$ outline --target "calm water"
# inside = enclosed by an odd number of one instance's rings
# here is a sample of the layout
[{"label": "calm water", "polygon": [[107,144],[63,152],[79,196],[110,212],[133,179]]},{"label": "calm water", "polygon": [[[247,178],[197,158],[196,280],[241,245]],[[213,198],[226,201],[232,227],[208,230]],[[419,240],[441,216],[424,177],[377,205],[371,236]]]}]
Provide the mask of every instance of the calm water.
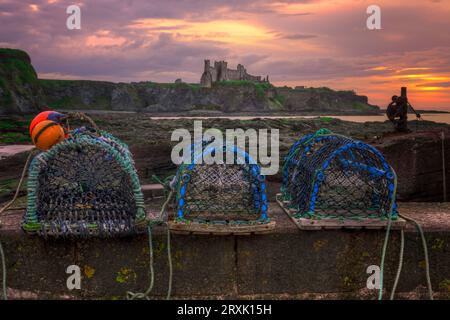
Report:
[{"label": "calm water", "polygon": [[[302,119],[309,119],[319,117],[318,115],[312,116],[295,116],[297,115],[289,116],[267,116],[263,115],[251,116],[188,116],[184,117],[176,116],[152,116],[148,114],[149,118],[154,120],[177,119],[183,118],[184,119],[213,119],[222,118],[234,120],[270,119],[281,119],[285,118]],[[383,114],[378,115],[373,115],[355,116],[351,115],[347,116],[339,116],[321,115],[321,117],[329,117],[349,121],[361,123],[374,121],[377,122],[383,122],[389,119]],[[450,124],[450,113],[422,113],[422,119],[424,120]],[[137,114],[133,111],[122,111],[88,110],[65,110],[66,111],[76,111],[94,114]],[[408,120],[414,120],[417,118],[412,114],[408,114]],[[64,109],[60,111],[64,112]]]},{"label": "calm water", "polygon": [[[202,119],[219,118],[223,118],[235,120],[250,120],[259,118],[260,119],[278,119],[283,118],[306,119],[315,118],[319,116],[217,116],[207,117],[195,116],[181,117],[175,116],[171,117],[170,116],[166,117],[149,117],[156,120],[161,119],[177,119],[181,118],[190,119]],[[384,115],[348,116],[330,116],[324,115],[321,117],[330,117],[339,119],[347,121],[357,122],[361,123],[373,121],[378,122],[383,122],[389,119]],[[446,114],[422,113],[422,119],[424,120],[445,123],[450,124],[450,114]],[[411,114],[408,117],[409,120],[415,120],[415,116]]]}]

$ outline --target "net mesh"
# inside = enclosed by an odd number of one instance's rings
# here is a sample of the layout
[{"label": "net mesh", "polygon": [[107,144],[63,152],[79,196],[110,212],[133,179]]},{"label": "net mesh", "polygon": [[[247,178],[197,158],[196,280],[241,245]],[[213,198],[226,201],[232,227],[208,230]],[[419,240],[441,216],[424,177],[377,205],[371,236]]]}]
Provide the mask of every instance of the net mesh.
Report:
[{"label": "net mesh", "polygon": [[344,136],[321,131],[315,134],[307,135],[294,144],[285,160],[283,171],[282,196],[284,201],[288,202],[290,208],[295,209],[297,217],[357,218],[385,218],[389,215],[392,201],[394,200],[392,216],[396,217],[396,207],[394,197],[394,173],[381,154],[376,149],[369,145]]},{"label": "net mesh", "polygon": [[[245,162],[240,164],[228,164],[222,163],[218,164],[194,163],[190,165],[181,165],[177,172],[175,185],[177,190],[176,203],[178,219],[200,222],[208,222],[247,223],[268,221],[267,216],[267,207],[264,178],[260,173],[259,165],[251,163],[247,157]],[[221,152],[226,153],[225,149],[214,149],[214,152]]]},{"label": "net mesh", "polygon": [[143,198],[139,182],[132,158],[127,146],[112,136],[104,132],[96,133],[83,128],[72,133],[69,137],[46,152],[41,153],[33,159],[29,170],[28,189],[28,205],[23,226],[26,231],[32,231],[47,235],[103,235],[107,236],[128,234],[136,232],[136,223],[145,219]]}]

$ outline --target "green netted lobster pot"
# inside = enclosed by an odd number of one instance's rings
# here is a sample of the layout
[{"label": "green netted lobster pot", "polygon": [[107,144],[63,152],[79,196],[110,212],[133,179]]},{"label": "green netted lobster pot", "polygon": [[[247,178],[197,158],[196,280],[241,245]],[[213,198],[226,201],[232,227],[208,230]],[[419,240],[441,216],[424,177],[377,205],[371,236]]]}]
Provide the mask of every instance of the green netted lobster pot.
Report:
[{"label": "green netted lobster pot", "polygon": [[41,153],[34,157],[30,165],[28,179],[28,199],[27,208],[22,226],[26,232],[35,233],[46,236],[116,236],[134,234],[146,230],[144,201],[139,180],[131,154],[126,144],[106,132],[87,129],[83,127],[72,131],[66,139],[49,150]]}]

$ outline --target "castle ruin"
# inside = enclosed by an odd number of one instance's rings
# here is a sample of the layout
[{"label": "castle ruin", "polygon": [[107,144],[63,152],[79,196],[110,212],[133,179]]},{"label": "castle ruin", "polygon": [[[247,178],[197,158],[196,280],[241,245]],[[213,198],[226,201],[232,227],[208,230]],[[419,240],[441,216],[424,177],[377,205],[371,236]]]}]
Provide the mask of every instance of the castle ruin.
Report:
[{"label": "castle ruin", "polygon": [[235,80],[247,80],[257,82],[269,82],[269,77],[262,78],[261,76],[255,76],[248,74],[246,69],[243,65],[239,64],[237,65],[237,69],[228,69],[227,62],[225,61],[215,61],[213,68],[211,65],[209,60],[204,60],[204,71],[201,77],[200,83],[201,87],[210,88],[214,82],[220,81]]}]

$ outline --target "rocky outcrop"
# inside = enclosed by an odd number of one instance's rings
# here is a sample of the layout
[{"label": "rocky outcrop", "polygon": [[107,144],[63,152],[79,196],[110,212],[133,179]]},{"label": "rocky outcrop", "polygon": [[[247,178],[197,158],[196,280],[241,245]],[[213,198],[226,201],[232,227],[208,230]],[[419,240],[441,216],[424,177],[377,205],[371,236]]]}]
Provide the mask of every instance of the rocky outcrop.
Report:
[{"label": "rocky outcrop", "polygon": [[284,108],[290,112],[326,112],[334,114],[337,113],[362,114],[371,113],[377,113],[381,111],[377,106],[369,105],[367,96],[361,96],[352,91],[336,91],[325,87],[321,88],[308,88],[298,87],[294,89],[287,87],[283,87],[281,88],[277,88],[277,92],[284,97]]},{"label": "rocky outcrop", "polygon": [[[385,156],[396,172],[398,177],[398,194],[399,200],[406,201],[443,201],[444,196],[443,193],[444,187],[443,183],[445,174],[447,186],[446,190],[447,196],[447,200],[450,200],[450,129],[443,128],[421,132],[391,136],[384,138],[380,144],[374,144]],[[442,141],[442,132],[444,132],[444,141]],[[443,170],[443,160],[445,165],[445,173]]]},{"label": "rocky outcrop", "polygon": [[325,88],[310,88],[299,90],[285,87],[277,88],[268,83],[259,83],[248,81],[228,81],[212,83],[211,88],[203,88],[197,84],[179,83],[156,83],[150,82],[128,83],[113,83],[89,81],[74,81],[42,80],[41,84],[49,102],[49,107],[64,109],[100,109],[162,113],[166,112],[179,113],[199,111],[209,112],[238,113],[254,112],[269,113],[274,111],[295,113],[300,112],[326,112],[356,114],[376,113],[380,111],[378,107],[368,104],[367,97],[358,95],[350,91],[336,91]]},{"label": "rocky outcrop", "polygon": [[[245,80],[214,81],[208,89],[198,84],[190,84],[179,81],[172,83],[141,82],[137,83],[117,83],[97,81],[73,80],[38,80],[29,56],[25,51],[0,48],[0,114],[18,114],[35,113],[45,106],[58,109],[86,109],[128,111],[139,111],[157,113],[184,113],[188,112],[205,113],[303,113],[366,114],[380,112],[379,108],[368,104],[367,97],[357,95],[351,91],[336,91],[326,88],[303,88],[275,87],[266,80],[261,82],[259,77],[253,77],[245,73],[245,69],[241,66],[239,79]],[[234,79],[237,77],[229,77],[225,79]],[[257,80],[251,82],[248,78]],[[226,69],[230,72],[238,71]]]},{"label": "rocky outcrop", "polygon": [[20,50],[0,48],[0,115],[11,114],[24,114],[38,111],[45,101],[45,98],[38,82],[36,73],[31,63],[30,58],[26,52]]}]

